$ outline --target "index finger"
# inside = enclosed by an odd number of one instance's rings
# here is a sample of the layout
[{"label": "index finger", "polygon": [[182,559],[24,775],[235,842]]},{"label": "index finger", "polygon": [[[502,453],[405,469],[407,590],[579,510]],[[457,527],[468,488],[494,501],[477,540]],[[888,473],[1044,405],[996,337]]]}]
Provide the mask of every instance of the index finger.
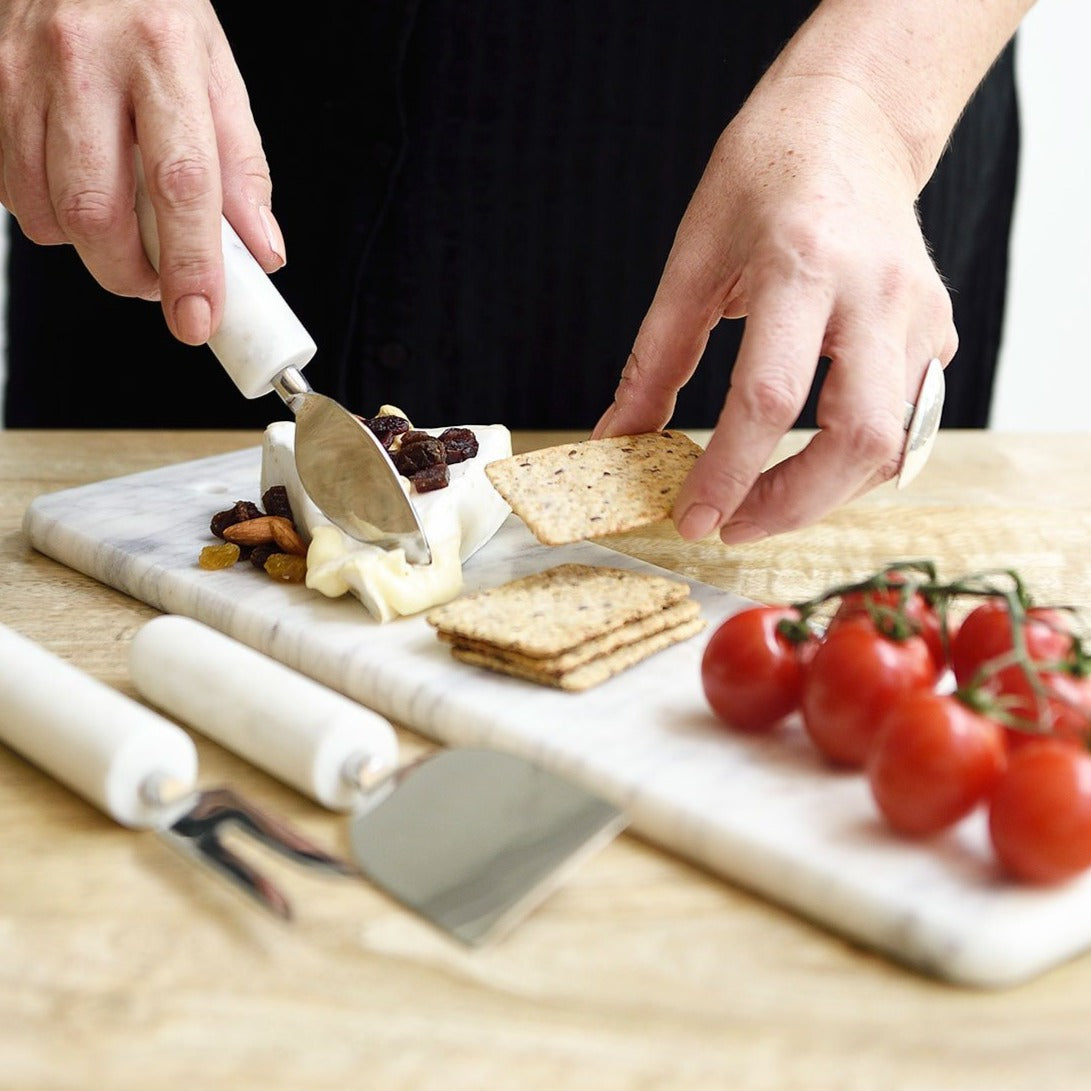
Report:
[{"label": "index finger", "polygon": [[206,343],[219,324],[223,309],[224,282],[221,221],[223,201],[216,133],[208,97],[207,72],[193,70],[187,75],[177,74],[154,82],[133,97],[140,104],[136,118],[136,136],[143,164],[143,182],[155,219],[158,270],[163,311],[170,330],[180,341],[195,345]]},{"label": "index finger", "polygon": [[679,533],[688,540],[700,539],[722,526],[746,498],[779,441],[793,427],[803,408],[816,372],[829,317],[829,305],[822,299],[801,299],[798,293],[772,287],[754,299],[746,324],[722,411],[705,450],[684,483],[675,502],[674,517]]}]

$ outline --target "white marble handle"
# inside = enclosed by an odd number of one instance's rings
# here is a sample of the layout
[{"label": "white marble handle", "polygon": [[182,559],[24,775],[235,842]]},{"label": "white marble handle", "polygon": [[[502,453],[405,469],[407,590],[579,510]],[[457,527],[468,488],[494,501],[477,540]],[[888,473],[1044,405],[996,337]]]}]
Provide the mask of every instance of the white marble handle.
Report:
[{"label": "white marble handle", "polygon": [[[225,218],[221,217],[222,241],[225,276],[225,297],[223,318],[217,332],[207,343],[225,370],[245,397],[254,399],[273,390],[272,380],[287,367],[302,369],[316,353],[316,344],[264,271]],[[158,269],[159,241],[155,215],[143,184],[138,154],[137,213],[144,247],[153,265]]]},{"label": "white marble handle", "polygon": [[7,627],[0,625],[0,738],[18,752],[121,823],[134,828],[150,828],[160,823],[161,809],[148,791],[167,781],[174,793],[192,789],[197,779],[197,754],[192,740],[181,728]]},{"label": "white marble handle", "polygon": [[195,620],[177,615],[164,615],[146,623],[137,633],[130,647],[130,673],[137,690],[152,703],[332,810],[349,810],[360,799],[360,783],[352,779],[363,764],[371,777],[390,771],[397,762],[397,739],[390,722],[346,697]]}]

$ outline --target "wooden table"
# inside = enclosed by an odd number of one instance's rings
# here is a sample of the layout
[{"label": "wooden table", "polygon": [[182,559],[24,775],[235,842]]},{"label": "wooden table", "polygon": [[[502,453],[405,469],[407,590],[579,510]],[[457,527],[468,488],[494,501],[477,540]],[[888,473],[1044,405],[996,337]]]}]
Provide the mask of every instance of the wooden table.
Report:
[{"label": "wooden table", "polygon": [[[1091,1087],[1091,957],[1079,958],[1017,989],[978,993],[920,978],[626,835],[593,858],[505,941],[475,953],[457,947],[365,885],[303,874],[270,858],[267,866],[300,909],[288,926],[256,913],[176,857],[154,834],[124,830],[7,749],[0,751],[0,1088],[116,1091],[205,1087],[271,1091],[483,1089],[811,1091],[1073,1088]],[[729,551],[710,541],[688,546],[663,526],[616,542],[628,552],[755,598],[800,598],[895,559],[932,557],[945,575],[1016,566],[1039,598],[1091,607],[1091,515],[1086,482],[1091,436],[942,433],[930,465],[908,491],[885,486],[804,531]],[[257,444],[261,436],[244,432],[29,432],[0,432],[0,620],[131,696],[125,664],[128,640],[154,610],[31,551],[19,531],[26,504],[44,492]],[[230,782],[328,844],[344,843],[344,821],[197,736],[203,783]],[[516,436],[521,450],[565,437]],[[403,733],[407,756],[427,744]]]}]

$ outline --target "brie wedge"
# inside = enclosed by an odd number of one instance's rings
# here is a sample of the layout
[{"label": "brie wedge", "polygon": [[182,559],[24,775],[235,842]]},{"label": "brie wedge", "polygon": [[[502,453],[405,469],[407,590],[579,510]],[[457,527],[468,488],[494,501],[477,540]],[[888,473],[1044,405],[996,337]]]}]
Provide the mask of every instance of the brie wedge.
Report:
[{"label": "brie wedge", "polygon": [[[261,484],[262,494],[273,485],[285,485],[300,534],[308,541],[306,585],[331,598],[352,592],[379,623],[415,613],[455,598],[462,590],[462,564],[495,535],[511,510],[483,473],[485,464],[512,454],[510,431],[503,425],[471,426],[480,446],[476,457],[450,466],[450,483],[446,488],[418,494],[404,477],[403,486],[412,499],[431,549],[432,559],[430,565],[410,565],[402,549],[384,550],[350,537],[329,522],[306,493],[296,472],[294,453],[295,423],[283,420],[268,425],[263,438]],[[444,429],[424,429],[437,436]]]}]

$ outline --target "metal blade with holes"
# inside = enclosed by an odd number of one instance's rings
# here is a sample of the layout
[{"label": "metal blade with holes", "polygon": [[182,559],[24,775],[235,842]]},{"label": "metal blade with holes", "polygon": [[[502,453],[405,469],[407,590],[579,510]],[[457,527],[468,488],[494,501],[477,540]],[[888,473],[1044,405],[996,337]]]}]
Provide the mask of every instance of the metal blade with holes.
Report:
[{"label": "metal blade with holes", "polygon": [[[129,670],[139,693],[157,706],[334,810],[349,810],[351,852],[363,876],[446,933],[474,946],[502,935],[537,906],[579,862],[617,836],[629,820],[616,806],[580,785],[517,755],[479,747],[443,750],[396,769],[393,729],[374,713],[202,623],[186,618],[165,616],[148,621],[132,640]],[[260,733],[245,727],[260,723]]]},{"label": "metal blade with holes", "polygon": [[297,863],[341,875],[357,874],[353,866],[322,851],[281,821],[255,807],[227,788],[194,791],[198,759],[192,740],[181,728],[8,628],[0,624],[0,739],[127,828],[155,830],[163,839],[225,879],[253,901],[281,918],[291,918],[291,907],[281,891],[225,845],[222,836],[228,827],[236,828]]}]

